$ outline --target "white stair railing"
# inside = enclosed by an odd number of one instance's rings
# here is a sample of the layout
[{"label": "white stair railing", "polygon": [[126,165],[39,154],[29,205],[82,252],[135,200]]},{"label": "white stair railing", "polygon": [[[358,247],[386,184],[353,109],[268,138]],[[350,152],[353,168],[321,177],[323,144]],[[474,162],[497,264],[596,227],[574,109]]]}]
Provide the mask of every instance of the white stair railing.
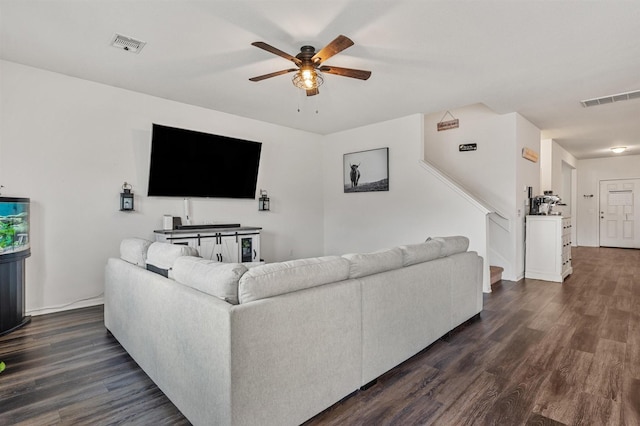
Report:
[{"label": "white stair railing", "polygon": [[[421,159],[419,162],[422,168],[438,179],[468,202],[468,204],[476,210],[476,214],[483,215],[508,233],[511,232],[511,221],[506,214],[498,210],[488,202],[475,194],[466,188],[453,178],[429,162]],[[488,222],[486,222],[484,233],[487,237],[484,249],[484,256],[485,258],[483,276],[483,289],[486,293],[491,291],[490,280],[490,258],[503,257],[501,256],[496,256],[496,251],[491,246],[491,234]]]}]

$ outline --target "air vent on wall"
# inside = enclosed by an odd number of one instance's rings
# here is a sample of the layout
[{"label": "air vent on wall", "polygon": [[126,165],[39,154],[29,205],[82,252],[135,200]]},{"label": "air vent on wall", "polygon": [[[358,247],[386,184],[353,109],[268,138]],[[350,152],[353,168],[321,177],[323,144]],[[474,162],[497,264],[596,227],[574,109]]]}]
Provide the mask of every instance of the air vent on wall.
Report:
[{"label": "air vent on wall", "polygon": [[589,107],[623,101],[635,99],[640,99],[640,90],[618,94],[606,96],[599,98],[592,99],[580,101],[583,107]]},{"label": "air vent on wall", "polygon": [[125,36],[119,34],[115,34],[111,42],[111,46],[118,48],[134,53],[139,53],[141,49],[145,46],[146,42],[138,40]]}]

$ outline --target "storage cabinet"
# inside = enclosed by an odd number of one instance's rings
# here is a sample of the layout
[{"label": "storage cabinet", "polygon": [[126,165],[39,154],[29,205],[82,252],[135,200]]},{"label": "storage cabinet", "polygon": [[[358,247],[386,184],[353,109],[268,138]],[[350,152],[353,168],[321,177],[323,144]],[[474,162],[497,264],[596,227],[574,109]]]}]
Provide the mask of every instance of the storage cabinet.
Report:
[{"label": "storage cabinet", "polygon": [[235,227],[231,228],[211,228],[180,230],[155,230],[156,241],[187,245],[196,248],[200,256],[204,258],[226,263],[244,263],[260,261],[260,233],[262,228],[254,227]]},{"label": "storage cabinet", "polygon": [[525,268],[525,277],[549,281],[561,282],[572,273],[571,256],[571,217],[528,215],[526,219],[526,245]]},{"label": "storage cabinet", "polygon": [[25,264],[26,258],[30,256],[30,250],[18,253],[6,254],[0,257],[0,336],[7,334],[30,322],[31,317],[25,315],[25,276],[26,268]]}]

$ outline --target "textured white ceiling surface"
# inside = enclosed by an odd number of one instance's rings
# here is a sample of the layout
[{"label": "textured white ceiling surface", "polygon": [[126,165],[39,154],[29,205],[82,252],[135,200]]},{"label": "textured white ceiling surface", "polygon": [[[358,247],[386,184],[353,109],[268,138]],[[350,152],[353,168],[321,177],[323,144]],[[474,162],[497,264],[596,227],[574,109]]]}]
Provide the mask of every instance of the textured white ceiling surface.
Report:
[{"label": "textured white ceiling surface", "polygon": [[[181,102],[321,134],[330,133],[416,113],[433,113],[482,102],[498,113],[518,112],[542,130],[543,138],[552,138],[578,158],[608,157],[610,146],[629,146],[628,154],[640,154],[640,99],[586,108],[579,101],[640,89],[640,1],[531,1],[527,0],[477,1],[309,1],[229,0],[205,1],[183,0],[0,0],[0,55],[2,59]],[[356,44],[326,61],[327,65],[370,70],[373,74],[367,82],[328,74],[318,96],[307,97],[291,84],[291,74],[251,83],[248,78],[292,67],[290,62],[250,45],[260,40],[295,56],[307,44],[319,49],[342,33],[351,38]],[[137,55],[109,46],[115,32],[147,43]]]}]

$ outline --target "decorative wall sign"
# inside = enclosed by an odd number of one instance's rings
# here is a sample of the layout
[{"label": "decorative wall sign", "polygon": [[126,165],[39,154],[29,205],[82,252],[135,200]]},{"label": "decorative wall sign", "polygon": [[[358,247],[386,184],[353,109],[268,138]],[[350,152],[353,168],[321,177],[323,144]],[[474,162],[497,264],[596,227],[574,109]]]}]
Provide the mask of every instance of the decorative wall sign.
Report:
[{"label": "decorative wall sign", "polygon": [[389,163],[388,156],[389,148],[381,148],[370,150],[344,154],[343,159],[343,174],[344,192],[358,192],[389,191]]},{"label": "decorative wall sign", "polygon": [[[449,111],[446,111],[446,112],[442,118],[437,124],[437,131],[441,131],[446,130],[457,128],[459,127],[459,120],[454,117]],[[443,121],[444,119],[448,114],[452,119],[452,120],[447,121]]]},{"label": "decorative wall sign", "polygon": [[460,144],[459,147],[459,151],[461,152],[472,151],[476,151],[477,149],[477,144],[475,143],[470,143],[466,144]]},{"label": "decorative wall sign", "polygon": [[535,151],[529,148],[525,147],[522,150],[522,157],[526,159],[535,163],[538,162],[539,154]]}]

